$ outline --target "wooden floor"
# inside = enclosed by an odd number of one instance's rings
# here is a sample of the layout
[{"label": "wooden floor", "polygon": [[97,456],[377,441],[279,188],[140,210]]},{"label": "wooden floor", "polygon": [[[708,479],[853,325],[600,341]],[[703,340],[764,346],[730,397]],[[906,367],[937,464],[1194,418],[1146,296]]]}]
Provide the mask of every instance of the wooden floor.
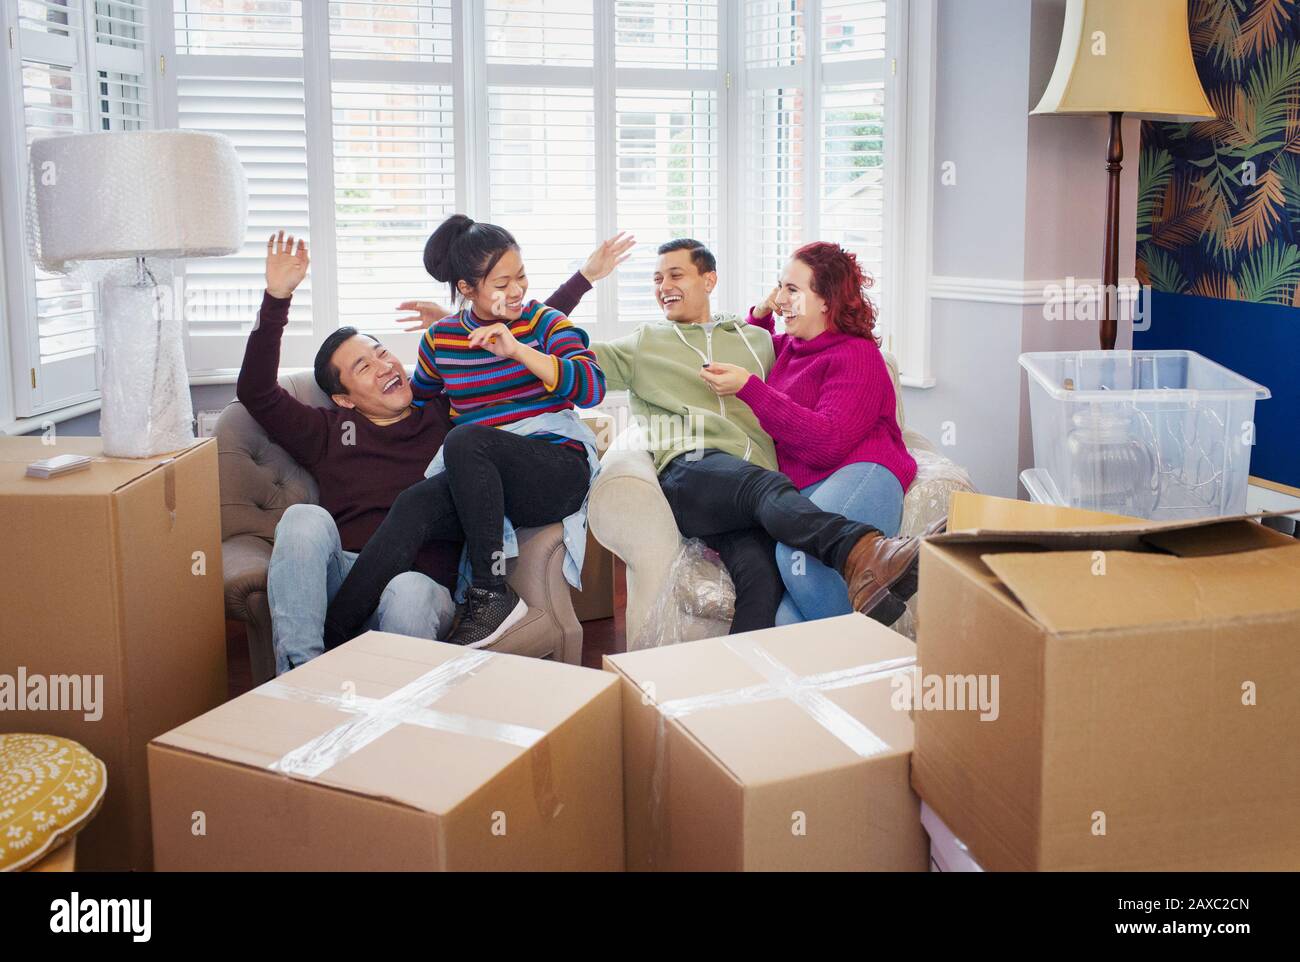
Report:
[{"label": "wooden floor", "polygon": [[[622,562],[615,561],[615,617],[584,623],[583,666],[600,669],[602,655],[626,650],[625,610],[626,598],[625,567]],[[233,698],[251,689],[252,681],[244,623],[227,620],[227,642],[229,697]]]}]

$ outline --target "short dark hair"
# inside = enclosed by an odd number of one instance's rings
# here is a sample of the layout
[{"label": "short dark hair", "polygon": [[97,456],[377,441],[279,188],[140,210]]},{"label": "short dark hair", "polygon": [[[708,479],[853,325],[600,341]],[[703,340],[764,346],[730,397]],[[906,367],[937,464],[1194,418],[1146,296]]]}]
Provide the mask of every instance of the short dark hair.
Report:
[{"label": "short dark hair", "polygon": [[717,271],[717,264],[715,256],[703,243],[691,238],[677,238],[661,245],[658,249],[658,254],[662,255],[681,250],[685,250],[691,252],[691,260],[701,274]]},{"label": "short dark hair", "polygon": [[[334,355],[342,344],[361,333],[355,327],[345,326],[331,333],[320,346],[314,360],[314,376],[317,384],[327,396],[348,393],[341,381],[341,373],[339,367],[333,363]],[[377,344],[381,343],[373,335],[363,334],[373,340]]]}]

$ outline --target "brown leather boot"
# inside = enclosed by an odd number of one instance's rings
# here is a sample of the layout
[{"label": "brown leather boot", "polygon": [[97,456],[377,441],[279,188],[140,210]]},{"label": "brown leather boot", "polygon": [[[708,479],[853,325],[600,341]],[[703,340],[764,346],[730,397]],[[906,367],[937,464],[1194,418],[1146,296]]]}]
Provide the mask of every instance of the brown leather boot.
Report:
[{"label": "brown leather boot", "polygon": [[886,538],[876,531],[861,538],[851,551],[845,563],[843,575],[847,584],[850,602],[856,611],[870,615],[875,608],[889,596],[890,588],[905,577],[917,564],[922,540],[916,537],[900,538]]}]

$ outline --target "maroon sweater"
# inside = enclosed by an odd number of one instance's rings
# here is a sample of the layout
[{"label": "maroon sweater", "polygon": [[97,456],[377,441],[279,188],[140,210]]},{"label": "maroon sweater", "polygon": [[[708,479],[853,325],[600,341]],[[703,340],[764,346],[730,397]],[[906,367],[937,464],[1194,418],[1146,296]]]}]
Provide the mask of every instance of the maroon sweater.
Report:
[{"label": "maroon sweater", "polygon": [[[321,504],[337,522],[343,549],[358,553],[381,523],[400,491],[424,479],[424,472],[451,428],[445,396],[435,399],[398,422],[382,427],[356,412],[335,407],[319,408],[301,403],[280,386],[277,380],[282,336],[287,323],[290,300],[264,295],[258,322],[249,336],[235,394],[269,436],[317,479]],[[415,568],[450,588],[455,585],[461,544],[436,541],[423,548]],[[567,316],[592,287],[579,272],[565,283],[545,302]],[[353,443],[343,444],[346,428]]]}]

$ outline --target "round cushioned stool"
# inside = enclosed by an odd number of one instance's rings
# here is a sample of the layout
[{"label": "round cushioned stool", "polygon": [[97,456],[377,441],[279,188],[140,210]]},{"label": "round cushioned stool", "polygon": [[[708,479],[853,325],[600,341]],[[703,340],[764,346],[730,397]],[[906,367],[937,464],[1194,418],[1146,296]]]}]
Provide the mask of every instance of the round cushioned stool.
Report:
[{"label": "round cushioned stool", "polygon": [[102,803],[107,782],[105,764],[78,743],[51,735],[21,734],[0,734],[0,871],[31,869],[58,870],[60,862],[70,869],[75,835],[93,818]]}]

